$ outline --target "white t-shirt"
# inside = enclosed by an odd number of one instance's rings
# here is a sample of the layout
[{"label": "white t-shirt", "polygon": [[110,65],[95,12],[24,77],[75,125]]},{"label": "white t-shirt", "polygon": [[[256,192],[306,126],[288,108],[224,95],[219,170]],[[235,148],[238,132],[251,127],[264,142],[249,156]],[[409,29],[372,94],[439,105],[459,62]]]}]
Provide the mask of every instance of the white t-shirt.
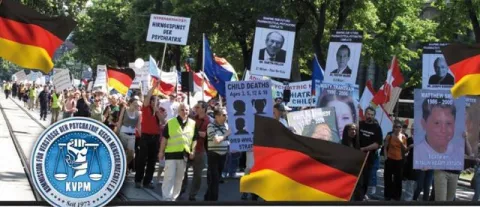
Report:
[{"label": "white t-shirt", "polygon": [[167,120],[168,120],[177,116],[178,115],[178,111],[179,103],[175,101],[173,101],[173,102],[169,100],[164,99],[159,101],[160,107],[164,108],[166,110],[167,116]]}]

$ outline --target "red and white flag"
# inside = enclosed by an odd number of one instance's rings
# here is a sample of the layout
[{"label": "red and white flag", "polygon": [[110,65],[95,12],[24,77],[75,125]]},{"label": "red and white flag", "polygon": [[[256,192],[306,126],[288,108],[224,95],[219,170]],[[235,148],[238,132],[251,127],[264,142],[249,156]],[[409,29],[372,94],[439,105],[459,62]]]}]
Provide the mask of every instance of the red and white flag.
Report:
[{"label": "red and white flag", "polygon": [[394,56],[391,63],[390,67],[388,70],[387,74],[387,78],[384,84],[375,95],[372,100],[373,104],[379,105],[384,104],[389,102],[391,96],[392,88],[397,87],[399,87],[404,81],[404,79],[400,69],[399,63],[396,57]]}]

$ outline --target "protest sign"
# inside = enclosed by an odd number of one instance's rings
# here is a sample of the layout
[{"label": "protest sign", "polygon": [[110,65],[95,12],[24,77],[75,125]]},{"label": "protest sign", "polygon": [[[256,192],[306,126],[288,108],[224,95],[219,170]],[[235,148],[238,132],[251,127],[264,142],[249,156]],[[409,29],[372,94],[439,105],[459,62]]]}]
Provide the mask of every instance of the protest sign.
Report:
[{"label": "protest sign", "polygon": [[22,81],[26,79],[27,77],[27,76],[24,70],[20,70],[22,71],[19,71],[14,74],[16,78],[16,81]]},{"label": "protest sign", "polygon": [[254,46],[252,54],[251,71],[252,75],[258,75],[281,78],[286,79],[290,79],[292,60],[294,50],[295,32],[296,23],[293,20],[269,17],[262,17],[257,20],[255,33]]},{"label": "protest sign", "polygon": [[252,150],[255,115],[259,115],[269,117],[273,117],[273,102],[271,92],[271,84],[269,80],[262,81],[232,81],[226,83],[226,96],[227,104],[226,104],[228,115],[228,122],[232,133],[229,137],[230,143],[230,151],[250,151]]},{"label": "protest sign", "polygon": [[72,87],[72,83],[70,79],[70,75],[68,70],[62,70],[60,71],[55,73],[53,77],[53,83],[55,87],[56,92],[59,93],[63,92],[63,90],[68,89],[71,87]]},{"label": "protest sign", "polygon": [[422,62],[422,89],[438,89],[449,90],[453,86],[454,82],[454,78],[453,74],[450,70],[444,58],[441,48],[448,45],[448,43],[428,43],[423,47]]},{"label": "protest sign", "polygon": [[312,97],[311,93],[312,89],[312,81],[293,82],[286,85],[276,81],[274,82],[272,79],[272,90],[273,96],[274,98],[279,97],[283,97],[283,91],[288,88],[291,92],[290,100],[287,104],[288,107],[304,107],[315,106],[316,104],[316,97]]},{"label": "protest sign", "polygon": [[480,133],[480,120],[480,97],[472,96],[467,96],[465,97],[466,103],[466,125],[465,123],[467,134],[467,139],[472,147],[472,151],[476,157],[478,154],[478,147],[474,147],[478,145],[479,141],[479,137],[478,136]]},{"label": "protest sign", "polygon": [[170,44],[181,45],[186,45],[188,37],[189,32],[190,18],[173,16],[165,15],[151,14],[149,26],[147,36],[147,41],[152,42],[157,42]]},{"label": "protest sign", "polygon": [[338,130],[337,122],[335,112],[335,108],[331,107],[327,107],[323,108],[318,108],[287,113],[287,119],[290,127],[294,128],[296,133],[300,135],[317,139],[320,139],[337,143],[340,143],[341,139],[340,134]]},{"label": "protest sign", "polygon": [[337,118],[337,123],[340,136],[342,138],[344,127],[348,124],[353,123],[357,123],[358,117],[358,111],[357,106],[359,102],[359,90],[357,85],[345,84],[340,84],[324,82],[320,85],[320,92],[317,97],[317,108],[330,107],[334,107]]},{"label": "protest sign", "polygon": [[99,65],[98,64],[97,69],[96,79],[93,86],[93,90],[96,91],[101,91],[105,93],[107,93],[108,89],[107,88],[107,70],[106,65]]},{"label": "protest sign", "polygon": [[358,70],[361,53],[362,46],[363,32],[359,31],[341,30],[332,31],[328,52],[325,73],[325,81],[332,82],[337,82],[355,84]]},{"label": "protest sign", "polygon": [[441,90],[436,90],[416,89],[414,93],[414,162],[414,169],[428,169],[451,170],[463,170],[464,164],[464,154],[465,140],[462,135],[465,131],[465,106],[466,108],[465,96],[454,100],[449,91]]}]

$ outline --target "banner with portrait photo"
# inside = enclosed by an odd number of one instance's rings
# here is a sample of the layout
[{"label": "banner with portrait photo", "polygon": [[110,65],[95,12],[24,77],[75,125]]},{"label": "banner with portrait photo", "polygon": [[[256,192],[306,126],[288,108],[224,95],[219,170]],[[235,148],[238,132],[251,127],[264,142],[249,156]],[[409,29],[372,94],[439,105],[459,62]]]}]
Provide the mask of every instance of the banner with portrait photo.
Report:
[{"label": "banner with portrait photo", "polygon": [[414,165],[414,169],[427,169],[450,170],[463,170],[464,164],[465,139],[462,137],[465,130],[465,111],[466,105],[465,96],[454,100],[449,91],[438,90],[415,89],[414,96]]},{"label": "banner with portrait photo", "polygon": [[272,80],[273,86],[272,91],[274,98],[283,97],[283,93],[286,89],[291,91],[290,100],[287,104],[288,107],[308,107],[316,105],[316,97],[312,97],[311,90],[312,92],[312,81],[306,81],[294,82],[288,83],[288,85],[278,82]]},{"label": "banner with portrait photo", "polygon": [[354,84],[356,83],[357,74],[360,61],[361,51],[362,47],[363,31],[339,30],[334,30],[331,35],[325,71],[325,81],[332,82],[336,82]]},{"label": "banner with portrait photo", "polygon": [[436,89],[449,90],[454,84],[454,76],[444,58],[441,48],[448,45],[448,43],[428,43],[423,47],[422,62],[422,89]]},{"label": "banner with portrait photo", "polygon": [[270,17],[262,17],[257,20],[255,34],[254,45],[252,54],[251,71],[252,75],[257,75],[273,77],[286,79],[290,79],[293,53],[294,51],[295,31],[296,24],[293,20]]},{"label": "banner with portrait photo", "polygon": [[465,97],[466,103],[465,123],[467,134],[467,139],[472,147],[472,152],[476,157],[478,154],[478,147],[474,147],[478,145],[479,141],[480,127],[480,97],[472,96],[467,96]]},{"label": "banner with portrait photo", "polygon": [[320,86],[320,92],[317,97],[317,108],[331,107],[335,108],[337,124],[340,136],[342,138],[344,127],[348,124],[357,122],[359,116],[357,107],[359,102],[359,90],[358,85],[346,84],[342,84],[323,82]]},{"label": "banner with portrait photo", "polygon": [[335,112],[335,108],[331,107],[327,107],[323,108],[318,108],[287,113],[287,119],[290,127],[294,128],[296,133],[300,135],[317,139],[321,139],[327,141],[338,143],[341,141],[340,134],[338,130],[337,122]]},{"label": "banner with portrait photo", "polygon": [[273,101],[271,91],[271,83],[268,79],[261,81],[232,81],[226,83],[226,93],[228,120],[230,131],[233,133],[229,136],[230,144],[230,151],[252,151],[255,115],[260,115],[268,117],[273,117]]}]

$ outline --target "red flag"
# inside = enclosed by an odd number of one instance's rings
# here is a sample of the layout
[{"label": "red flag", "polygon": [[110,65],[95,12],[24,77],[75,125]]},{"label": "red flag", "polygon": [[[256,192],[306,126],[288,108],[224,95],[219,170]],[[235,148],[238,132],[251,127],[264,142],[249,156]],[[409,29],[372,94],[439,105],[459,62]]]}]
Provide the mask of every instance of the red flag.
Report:
[{"label": "red flag", "polygon": [[391,95],[391,91],[393,87],[399,87],[404,81],[404,79],[400,69],[399,63],[396,57],[394,56],[391,63],[390,67],[387,73],[387,78],[384,84],[380,89],[375,95],[372,101],[377,105],[388,103]]}]

